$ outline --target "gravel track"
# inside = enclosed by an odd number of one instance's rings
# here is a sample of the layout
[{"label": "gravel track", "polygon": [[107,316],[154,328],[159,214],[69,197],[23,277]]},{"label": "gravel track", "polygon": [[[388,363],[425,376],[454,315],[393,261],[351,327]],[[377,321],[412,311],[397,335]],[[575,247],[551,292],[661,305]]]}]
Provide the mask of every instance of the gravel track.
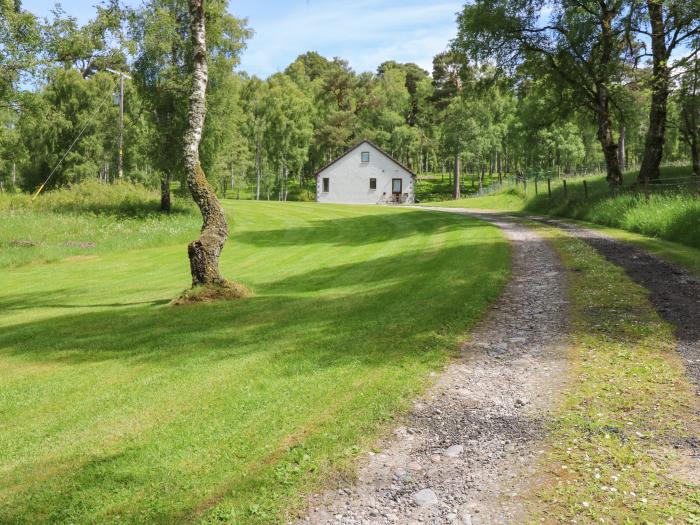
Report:
[{"label": "gravel track", "polygon": [[679,342],[677,350],[684,359],[688,376],[698,388],[696,393],[700,397],[700,279],[686,269],[661,259],[631,244],[614,239],[602,233],[553,219],[535,218],[549,225],[556,226],[587,243],[612,262],[623,268],[631,279],[649,291],[649,299],[661,316],[675,327],[675,334]]},{"label": "gravel track", "polygon": [[[536,232],[504,216],[470,213],[500,226],[513,245],[513,277],[498,302],[472,334],[462,350],[462,358],[452,363],[425,397],[417,401],[402,425],[380,445],[382,452],[370,455],[361,469],[356,483],[312,498],[309,513],[300,523],[329,524],[385,524],[444,523],[468,525],[523,522],[526,510],[522,503],[540,454],[539,443],[545,435],[545,426],[562,390],[566,367],[565,344],[568,314],[565,273],[555,252]],[[446,212],[461,213],[465,210],[441,209]]]}]

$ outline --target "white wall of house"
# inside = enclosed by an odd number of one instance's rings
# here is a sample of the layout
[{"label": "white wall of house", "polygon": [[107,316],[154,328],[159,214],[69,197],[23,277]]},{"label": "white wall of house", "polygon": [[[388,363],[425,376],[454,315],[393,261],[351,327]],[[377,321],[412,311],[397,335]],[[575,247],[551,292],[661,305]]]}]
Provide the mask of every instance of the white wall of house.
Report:
[{"label": "white wall of house", "polygon": [[[365,142],[317,174],[317,201],[321,203],[366,204],[380,204],[392,202],[392,179],[401,179],[402,190],[401,195],[403,203],[415,203],[415,179],[412,174],[369,143]],[[370,189],[370,179],[376,179],[376,189]],[[363,162],[362,153],[369,153],[369,162]],[[324,179],[328,179],[328,192],[324,191]]]}]

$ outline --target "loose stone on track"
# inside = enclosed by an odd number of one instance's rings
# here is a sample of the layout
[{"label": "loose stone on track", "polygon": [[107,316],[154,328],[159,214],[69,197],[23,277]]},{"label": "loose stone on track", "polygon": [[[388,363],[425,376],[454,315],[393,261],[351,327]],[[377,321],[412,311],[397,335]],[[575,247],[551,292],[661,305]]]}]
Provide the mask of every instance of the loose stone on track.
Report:
[{"label": "loose stone on track", "polygon": [[[359,473],[357,485],[315,497],[311,506],[314,510],[300,522],[322,524],[386,524],[443,523],[471,525],[524,522],[523,496],[532,485],[531,477],[541,452],[537,444],[545,435],[545,426],[562,388],[566,365],[564,341],[567,328],[567,312],[565,274],[553,249],[534,230],[503,217],[470,213],[500,226],[513,244],[513,277],[499,301],[473,333],[463,348],[462,359],[450,365],[424,399],[417,403],[402,427],[395,429],[393,437],[382,444],[383,452],[371,455]],[[465,213],[461,210],[446,209],[441,211]]]}]

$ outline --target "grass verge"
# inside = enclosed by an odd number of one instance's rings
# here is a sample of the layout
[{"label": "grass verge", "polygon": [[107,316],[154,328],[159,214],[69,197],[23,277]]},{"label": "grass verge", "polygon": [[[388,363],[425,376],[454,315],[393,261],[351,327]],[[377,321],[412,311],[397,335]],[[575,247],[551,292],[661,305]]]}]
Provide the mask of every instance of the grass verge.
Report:
[{"label": "grass verge", "polygon": [[636,172],[628,172],[625,176],[626,183],[621,193],[612,195],[603,176],[581,179],[568,179],[565,188],[563,180],[551,179],[551,198],[548,193],[546,180],[536,185],[534,180],[529,180],[525,191],[522,184],[517,188],[508,188],[489,196],[434,203],[441,206],[488,209],[553,215],[581,220],[609,227],[621,229],[646,236],[682,244],[700,250],[700,199],[691,191],[695,186],[686,180],[692,173],[690,168],[663,167],[659,186],[651,185],[651,195],[648,202],[636,181]]},{"label": "grass verge", "polygon": [[571,219],[568,222],[598,231],[616,239],[631,243],[661,258],[684,267],[700,276],[700,249],[687,246],[677,243],[653,238],[616,228],[612,228],[598,225],[588,222]]},{"label": "grass verge", "polygon": [[0,268],[12,268],[32,263],[53,262],[70,257],[79,258],[93,257],[118,250],[152,247],[195,238],[202,221],[190,202],[175,198],[173,214],[159,213],[159,195],[137,184],[123,183],[105,185],[92,180],[72,187],[43,194],[33,202],[28,195],[20,194],[16,195],[0,194],[0,220],[3,226],[0,230]]},{"label": "grass verge", "polygon": [[166,304],[190,283],[186,243],[173,236],[168,245],[127,250],[128,236],[114,241],[119,248],[95,258],[27,265],[4,272],[0,301],[0,523],[176,523],[187,522],[257,524],[281,522],[303,503],[303,496],[338,475],[352,475],[355,460],[426,385],[431,372],[446,363],[464,335],[499,294],[508,277],[509,245],[495,227],[466,217],[404,209],[268,202],[224,201],[233,231],[221,260],[222,274],[244,284],[256,294],[244,300],[171,308]]},{"label": "grass verge", "polygon": [[557,230],[541,228],[552,241],[569,273],[572,320],[572,382],[549,440],[551,446],[545,461],[546,479],[538,494],[537,516],[547,523],[700,523],[699,461],[688,453],[700,430],[697,401],[675,349],[676,344],[672,328],[660,318],[647,299],[647,292],[627,278],[622,269],[604,260],[589,246]]}]

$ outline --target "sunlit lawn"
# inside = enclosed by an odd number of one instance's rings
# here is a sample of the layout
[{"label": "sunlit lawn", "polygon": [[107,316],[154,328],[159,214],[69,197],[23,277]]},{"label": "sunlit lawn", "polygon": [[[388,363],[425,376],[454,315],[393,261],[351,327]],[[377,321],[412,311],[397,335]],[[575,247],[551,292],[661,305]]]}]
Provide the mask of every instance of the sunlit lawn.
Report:
[{"label": "sunlit lawn", "polygon": [[189,284],[186,244],[180,240],[157,248],[100,252],[93,256],[26,265],[4,271],[0,285],[0,523],[214,522],[263,523],[279,520],[302,503],[299,495],[352,468],[352,461],[426,384],[430,371],[445,363],[471,325],[498,294],[508,275],[509,248],[496,228],[462,216],[386,208],[227,201],[235,226],[221,262],[226,275],[247,284],[257,295],[244,301],[176,308],[166,304]]}]

